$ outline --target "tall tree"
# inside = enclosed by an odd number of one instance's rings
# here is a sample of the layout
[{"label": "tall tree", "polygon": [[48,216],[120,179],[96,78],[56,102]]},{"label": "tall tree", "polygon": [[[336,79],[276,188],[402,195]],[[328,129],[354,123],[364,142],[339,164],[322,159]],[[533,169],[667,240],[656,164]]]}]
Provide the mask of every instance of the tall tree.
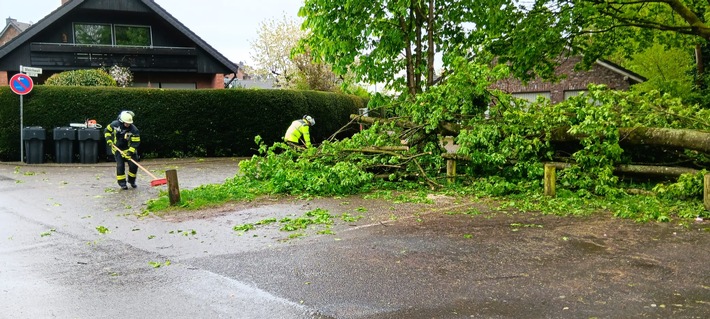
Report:
[{"label": "tall tree", "polygon": [[261,23],[257,40],[252,42],[253,57],[259,66],[255,71],[256,76],[276,79],[276,85],[283,88],[325,91],[340,91],[339,86],[345,81],[352,81],[352,77],[335,75],[328,64],[312,56],[310,50],[304,50],[294,53],[294,49],[302,38],[307,35],[306,31],[302,30],[296,20],[284,16],[281,20],[268,20]]},{"label": "tall tree", "polygon": [[360,81],[372,84],[383,83],[389,88],[414,96],[435,83],[435,58],[440,55],[446,65],[450,55],[475,55],[479,46],[490,39],[486,34],[492,35],[501,34],[512,25],[510,21],[521,14],[509,0],[472,1],[468,0],[399,0],[339,1],[307,0],[298,14],[305,18],[303,26],[311,32],[301,43],[302,48],[308,47],[318,56],[322,56],[333,68],[336,73],[354,72]]},{"label": "tall tree", "polygon": [[[370,84],[384,83],[387,88],[413,97],[435,83],[436,57],[441,56],[444,70],[449,69],[456,56],[481,57],[485,47],[490,50],[505,62],[518,62],[514,71],[517,75],[531,77],[535,74],[552,74],[554,62],[544,57],[554,56],[565,46],[560,40],[567,24],[556,22],[557,17],[552,15],[540,15],[526,19],[524,10],[519,9],[512,0],[407,0],[341,1],[306,0],[298,15],[305,18],[303,26],[311,32],[301,43],[302,48],[310,47],[315,55],[324,57],[337,74],[352,71],[359,76],[359,80]],[[508,55],[514,46],[525,49],[526,55]],[[516,28],[517,23],[526,20],[526,26],[534,25],[538,28]],[[531,45],[530,41],[538,41],[543,45]],[[546,33],[539,37],[540,31]],[[511,36],[517,30],[517,36]]]},{"label": "tall tree", "polygon": [[586,66],[622,47],[629,57],[657,42],[678,47],[698,47],[696,55],[701,56],[699,48],[710,40],[710,26],[704,21],[709,2],[670,0],[537,0],[527,1],[491,0],[394,0],[348,1],[307,0],[298,14],[305,18],[304,27],[312,32],[301,44],[310,47],[316,55],[324,56],[337,72],[353,69],[363,81],[370,83],[385,83],[398,91],[414,95],[434,82],[435,56],[442,56],[445,69],[449,57],[455,55],[478,56],[484,51],[492,53],[500,62],[509,63],[513,74],[522,79],[528,79],[538,75],[551,76],[556,65],[555,58],[564,52],[584,54]]},{"label": "tall tree", "polygon": [[252,51],[253,53],[252,57],[256,65],[255,74],[263,77],[274,78],[278,86],[288,86],[294,77],[297,70],[296,65],[291,61],[290,56],[291,51],[305,34],[300,28],[296,21],[285,16],[280,20],[272,19],[261,22],[257,31],[257,39],[251,42]]},{"label": "tall tree", "polygon": [[327,64],[320,62],[314,61],[309,52],[292,55],[291,59],[298,70],[297,78],[292,82],[294,87],[298,89],[307,89],[321,91],[337,91],[339,85],[342,81],[341,78],[335,75]]}]

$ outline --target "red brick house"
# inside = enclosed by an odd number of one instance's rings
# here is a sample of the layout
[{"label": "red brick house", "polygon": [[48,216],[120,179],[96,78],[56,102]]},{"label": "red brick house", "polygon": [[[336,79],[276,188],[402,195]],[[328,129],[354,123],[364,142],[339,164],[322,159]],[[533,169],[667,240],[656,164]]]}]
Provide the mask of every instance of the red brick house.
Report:
[{"label": "red brick house", "polygon": [[238,71],[238,65],[230,61],[181,23],[152,0],[60,0],[57,9],[16,35],[6,43],[0,46],[0,85],[6,86],[13,75],[19,73],[20,65],[42,69],[42,74],[35,78],[35,84],[42,84],[50,75],[64,71],[117,66],[128,67],[133,74],[133,86],[143,87],[193,89],[210,88],[224,88],[224,75],[234,76]]},{"label": "red brick house", "polygon": [[557,76],[565,76],[558,82],[554,82],[544,81],[538,78],[531,80],[525,85],[520,81],[516,79],[508,79],[499,81],[491,87],[510,93],[515,97],[522,98],[529,100],[534,100],[539,96],[543,96],[551,100],[552,103],[558,103],[572,96],[574,96],[586,91],[589,84],[603,84],[612,89],[619,90],[628,90],[631,85],[646,81],[645,78],[620,66],[605,60],[598,60],[588,71],[574,71],[575,65],[581,61],[581,56],[573,56],[565,58],[555,71]]},{"label": "red brick house", "polygon": [[0,32],[0,46],[2,46],[31,26],[31,25],[27,23],[19,22],[16,19],[8,18],[6,20],[6,26]]}]

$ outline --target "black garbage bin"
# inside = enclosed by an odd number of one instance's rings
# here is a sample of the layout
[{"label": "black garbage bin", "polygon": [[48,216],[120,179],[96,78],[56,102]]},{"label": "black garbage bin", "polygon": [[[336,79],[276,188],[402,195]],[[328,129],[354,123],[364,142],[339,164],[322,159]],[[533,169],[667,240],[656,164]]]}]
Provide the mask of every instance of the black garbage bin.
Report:
[{"label": "black garbage bin", "polygon": [[96,128],[81,128],[77,131],[77,135],[79,143],[79,152],[80,162],[84,164],[98,163],[98,147],[100,139],[100,130]]},{"label": "black garbage bin", "polygon": [[39,164],[43,163],[44,157],[44,142],[46,138],[46,132],[44,128],[39,126],[35,126],[33,127],[27,127],[23,128],[23,138],[25,157],[23,160],[28,164]]},{"label": "black garbage bin", "polygon": [[58,127],[54,129],[55,153],[55,163],[72,163],[73,153],[74,147],[74,142],[76,139],[76,130],[72,127]]}]

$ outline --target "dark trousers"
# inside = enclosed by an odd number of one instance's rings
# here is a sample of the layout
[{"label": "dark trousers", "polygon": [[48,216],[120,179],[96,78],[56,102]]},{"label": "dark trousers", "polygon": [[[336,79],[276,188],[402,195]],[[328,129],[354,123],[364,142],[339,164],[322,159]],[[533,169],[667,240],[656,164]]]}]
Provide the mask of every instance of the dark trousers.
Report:
[{"label": "dark trousers", "polygon": [[[116,173],[117,181],[120,186],[126,186],[126,181],[131,184],[135,184],[138,167],[135,163],[129,160],[124,158],[119,152],[115,152],[116,169]],[[131,156],[132,160],[137,160],[136,153]],[[125,164],[128,164],[128,174],[126,174],[125,169]]]}]

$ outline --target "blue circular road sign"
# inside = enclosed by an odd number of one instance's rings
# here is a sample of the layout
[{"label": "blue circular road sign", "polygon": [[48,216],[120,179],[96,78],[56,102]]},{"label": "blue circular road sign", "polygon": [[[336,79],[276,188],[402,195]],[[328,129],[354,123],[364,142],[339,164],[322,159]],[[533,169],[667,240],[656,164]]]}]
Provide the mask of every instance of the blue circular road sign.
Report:
[{"label": "blue circular road sign", "polygon": [[32,90],[33,86],[33,80],[29,76],[25,74],[20,73],[12,76],[10,80],[10,87],[13,92],[19,95],[26,95]]}]

